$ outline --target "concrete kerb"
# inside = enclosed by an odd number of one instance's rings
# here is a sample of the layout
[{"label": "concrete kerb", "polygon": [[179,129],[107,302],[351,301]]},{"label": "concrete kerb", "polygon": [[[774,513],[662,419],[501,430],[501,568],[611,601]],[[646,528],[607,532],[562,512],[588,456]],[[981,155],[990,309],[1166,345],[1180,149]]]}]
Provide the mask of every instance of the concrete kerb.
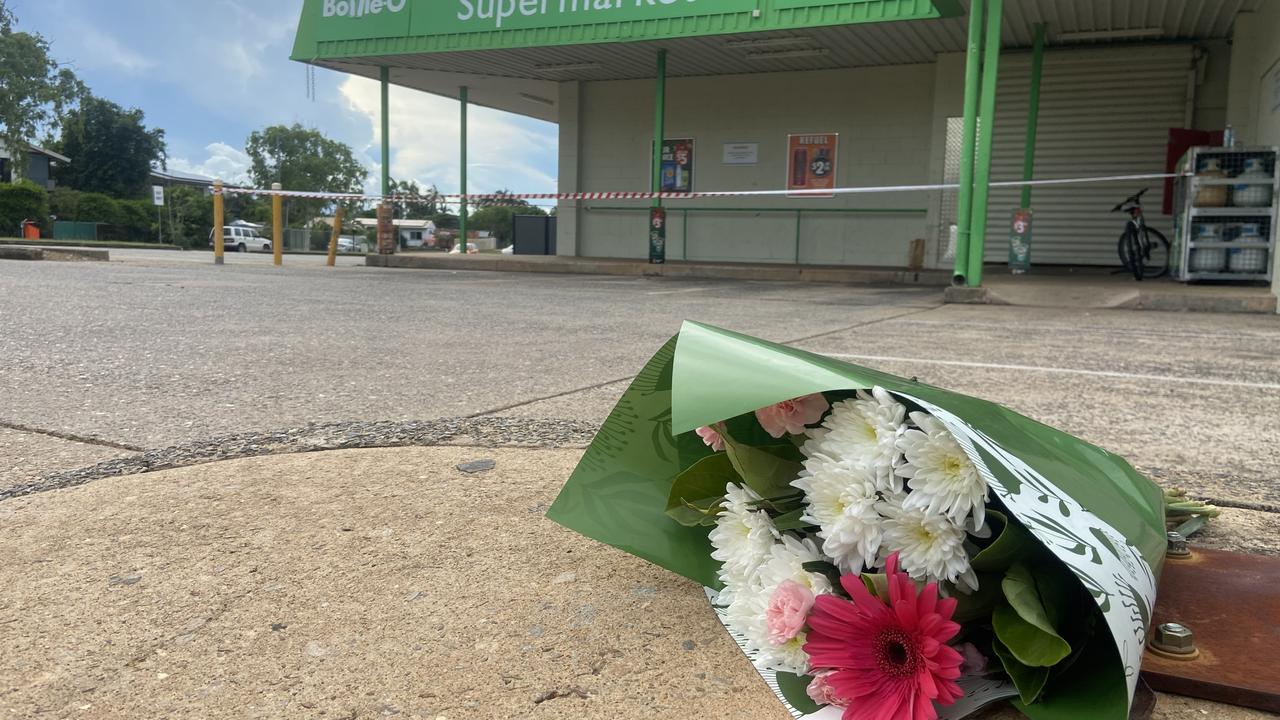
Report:
[{"label": "concrete kerb", "polygon": [[43,261],[82,262],[86,261],[97,262],[109,262],[109,251],[100,249],[91,249],[68,247],[37,247],[0,245],[0,259],[35,261]]},{"label": "concrete kerb", "polygon": [[1109,288],[1083,284],[1068,291],[1052,286],[1038,286],[1030,280],[1025,288],[1017,289],[1006,287],[947,287],[944,292],[944,302],[952,304],[977,304],[1034,307],[1148,310],[1176,312],[1275,314],[1277,310],[1277,297],[1266,292],[1242,292],[1240,288],[1216,288],[1206,287],[1169,289],[1163,285],[1154,289],[1147,287]]},{"label": "concrete kerb", "polygon": [[902,269],[799,265],[776,263],[728,263],[672,261],[657,266],[641,260],[548,256],[508,256],[489,254],[461,256],[436,253],[407,255],[368,255],[366,261],[367,266],[388,268],[581,274],[646,277],[690,278],[758,281],[796,281],[878,285],[887,284],[943,287],[950,279],[949,272],[928,270],[914,271]]}]

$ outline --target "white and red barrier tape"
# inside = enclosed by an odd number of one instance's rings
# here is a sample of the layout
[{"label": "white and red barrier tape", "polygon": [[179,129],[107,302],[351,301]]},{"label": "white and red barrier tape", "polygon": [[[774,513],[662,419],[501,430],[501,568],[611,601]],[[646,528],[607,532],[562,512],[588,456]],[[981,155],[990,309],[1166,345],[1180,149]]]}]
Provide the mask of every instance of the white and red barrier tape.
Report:
[{"label": "white and red barrier tape", "polygon": [[[779,196],[792,197],[829,197],[835,195],[929,191],[959,189],[959,183],[858,187],[850,187],[816,190],[777,190],[666,192],[639,191],[493,194],[438,194],[437,198],[455,201],[516,201],[539,200],[574,201],[595,200],[678,200],[708,198]],[[411,202],[424,200],[421,196],[388,196],[347,193],[334,193],[246,188],[225,186],[221,190],[225,194],[275,196],[330,200]],[[1175,172],[1144,174],[1103,176],[1018,181],[1005,181],[991,182],[989,186],[995,188],[1033,186],[1047,186],[1146,180],[1162,180],[1179,177]]]}]

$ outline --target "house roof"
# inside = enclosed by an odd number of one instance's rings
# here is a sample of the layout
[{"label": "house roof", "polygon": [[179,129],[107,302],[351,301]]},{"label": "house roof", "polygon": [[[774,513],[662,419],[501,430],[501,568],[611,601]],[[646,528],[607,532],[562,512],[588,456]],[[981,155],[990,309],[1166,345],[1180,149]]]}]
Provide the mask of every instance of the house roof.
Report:
[{"label": "house roof", "polygon": [[212,186],[214,180],[208,177],[192,173],[188,173],[170,170],[164,170],[152,168],[150,175],[153,179],[166,183],[175,183],[192,185],[205,187]]},{"label": "house roof", "polygon": [[[29,144],[26,147],[28,153],[45,155],[53,160],[64,163],[71,162],[70,158],[53,151]],[[9,158],[10,156],[3,144],[0,144],[0,158]]]},{"label": "house roof", "polygon": [[[401,219],[395,219],[392,221],[394,226],[404,229],[425,229],[434,227],[434,223],[429,220]],[[365,227],[376,227],[378,221],[374,218],[358,218],[356,222]]]},{"label": "house roof", "polygon": [[28,145],[28,151],[45,155],[57,161],[64,163],[70,163],[71,159],[59,153],[47,149]]}]

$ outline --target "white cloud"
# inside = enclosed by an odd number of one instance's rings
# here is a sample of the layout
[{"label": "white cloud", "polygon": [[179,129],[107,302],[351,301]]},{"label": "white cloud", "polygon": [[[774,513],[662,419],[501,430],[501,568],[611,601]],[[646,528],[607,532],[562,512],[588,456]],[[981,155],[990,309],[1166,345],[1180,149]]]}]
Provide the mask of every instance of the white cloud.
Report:
[{"label": "white cloud", "polygon": [[248,181],[248,173],[251,162],[249,156],[242,151],[224,143],[216,142],[206,146],[207,157],[200,162],[193,162],[185,158],[169,158],[168,167],[174,171],[193,173],[216,179],[221,179],[229,183],[244,183]]},{"label": "white cloud", "polygon": [[105,67],[131,75],[135,75],[151,69],[156,65],[153,61],[111,35],[86,23],[76,21],[73,26],[77,41],[74,46],[59,48],[74,54],[74,64],[98,68]]},{"label": "white cloud", "polygon": [[[468,183],[470,192],[490,192],[504,188],[517,192],[554,192],[556,187],[557,138],[554,125],[483,107],[471,107],[468,120],[469,142]],[[456,192],[460,184],[460,129],[459,106],[456,100],[393,86],[390,99],[391,175],[398,180],[412,179],[424,185],[435,185],[443,192]],[[349,110],[367,118],[369,125],[368,141],[362,149],[371,167],[369,189],[375,192],[380,181],[380,88],[376,81],[353,76],[344,80],[338,88]]]}]

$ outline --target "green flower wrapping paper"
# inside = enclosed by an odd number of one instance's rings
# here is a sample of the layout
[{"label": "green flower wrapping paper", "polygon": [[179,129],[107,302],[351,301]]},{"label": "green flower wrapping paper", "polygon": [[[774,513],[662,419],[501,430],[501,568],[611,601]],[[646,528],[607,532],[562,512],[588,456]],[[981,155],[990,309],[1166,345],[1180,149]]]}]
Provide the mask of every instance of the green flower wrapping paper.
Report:
[{"label": "green flower wrapping paper", "polygon": [[[1126,718],[1133,699],[1166,547],[1162,491],[1117,456],[990,402],[691,321],[648,362],[613,410],[547,515],[565,526],[707,586],[718,613],[794,717],[961,717],[989,701],[1015,695],[1017,708],[1032,718]],[[874,407],[872,389],[883,407],[909,410],[902,431],[955,443],[987,501],[961,527],[969,577],[898,576],[898,557],[867,557],[865,569],[823,554],[832,544],[828,528],[815,521],[814,497],[783,482],[769,485],[760,478],[793,478],[803,487],[816,459],[825,428],[838,427],[840,408]],[[891,625],[902,603],[942,614],[928,628],[941,628],[943,673],[934,679],[902,681],[920,693],[946,682],[932,709],[917,702],[858,696],[859,672],[845,667],[778,665],[777,657],[820,658],[832,619],[877,612]],[[796,550],[805,570],[794,576],[807,588],[773,586],[759,601],[761,635],[767,614],[770,640],[744,638],[732,619],[734,590],[709,536],[735,512],[758,517],[775,540]],[[821,427],[815,422],[777,441],[762,431],[768,409],[800,397],[835,406]],[[924,672],[900,653],[935,652],[936,642],[907,635],[902,647],[866,638],[883,671],[895,677]],[[900,458],[889,479],[867,502],[892,522],[906,498],[921,490]],[[958,657],[978,645],[988,668],[960,673]],[[713,451],[711,427],[723,431],[727,452]],[[812,612],[802,630],[787,620]],[[914,631],[894,628],[885,638]]]}]

